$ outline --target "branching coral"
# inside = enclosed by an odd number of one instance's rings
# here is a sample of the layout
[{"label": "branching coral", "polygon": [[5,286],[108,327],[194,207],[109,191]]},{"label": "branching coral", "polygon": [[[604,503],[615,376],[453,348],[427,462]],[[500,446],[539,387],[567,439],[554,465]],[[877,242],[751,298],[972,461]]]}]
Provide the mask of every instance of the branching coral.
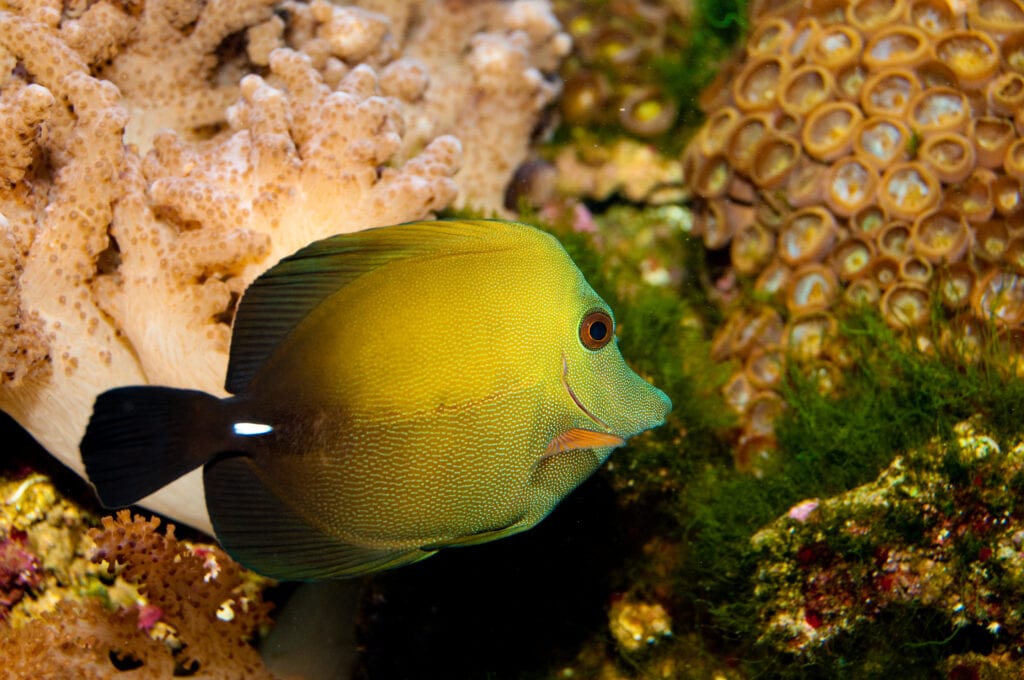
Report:
[{"label": "branching coral", "polygon": [[[0,321],[0,404],[64,462],[81,471],[76,448],[96,393],[115,385],[151,382],[221,392],[234,305],[248,283],[284,255],[329,234],[421,218],[455,201],[487,210],[500,210],[505,185],[526,153],[537,116],[558,89],[544,78],[569,47],[544,2],[430,3],[420,9],[403,3],[362,8],[261,0],[242,3],[157,0],[131,5],[103,0],[91,3],[30,3],[0,8],[0,127],[7,131],[0,141]],[[194,499],[197,480],[193,475],[150,499],[150,505],[193,525],[208,526]]]}]

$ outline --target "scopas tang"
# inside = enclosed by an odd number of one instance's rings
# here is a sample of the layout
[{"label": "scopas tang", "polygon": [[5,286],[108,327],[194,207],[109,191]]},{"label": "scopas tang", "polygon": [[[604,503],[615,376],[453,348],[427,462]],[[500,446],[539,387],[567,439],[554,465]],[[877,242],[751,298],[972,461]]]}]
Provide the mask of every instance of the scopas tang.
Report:
[{"label": "scopas tang", "polygon": [[104,506],[129,505],[196,467],[203,466],[206,501],[217,539],[233,557],[258,572],[284,581],[346,577],[415,562],[445,547],[481,543],[531,528],[631,436],[661,424],[671,407],[668,397],[628,368],[615,343],[613,314],[553,237],[528,225],[494,220],[415,222],[336,236],[310,244],[263,274],[245,291],[235,318],[226,387],[233,396],[222,400],[202,392],[151,386],[122,387],[100,394],[80,448],[87,471]]}]

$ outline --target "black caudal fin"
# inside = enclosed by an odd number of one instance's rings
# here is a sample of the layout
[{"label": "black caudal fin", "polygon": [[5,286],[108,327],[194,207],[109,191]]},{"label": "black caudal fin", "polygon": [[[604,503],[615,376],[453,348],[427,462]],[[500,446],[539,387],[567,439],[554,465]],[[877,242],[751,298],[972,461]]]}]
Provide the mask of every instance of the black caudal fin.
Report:
[{"label": "black caudal fin", "polygon": [[87,473],[103,505],[110,508],[121,507],[134,503],[208,461],[222,449],[230,436],[221,400],[204,392],[151,386],[133,386],[113,389],[97,396],[92,415],[79,448]]}]

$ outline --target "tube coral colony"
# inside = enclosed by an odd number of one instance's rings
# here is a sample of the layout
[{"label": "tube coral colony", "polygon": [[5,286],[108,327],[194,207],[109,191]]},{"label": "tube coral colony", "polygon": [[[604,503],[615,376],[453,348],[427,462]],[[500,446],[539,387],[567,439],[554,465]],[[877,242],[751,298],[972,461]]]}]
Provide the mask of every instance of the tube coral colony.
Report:
[{"label": "tube coral colony", "polygon": [[741,418],[745,445],[771,447],[770,436],[751,413],[751,405],[772,398],[783,371],[773,371],[773,381],[762,380],[764,352],[787,351],[812,363],[842,354],[826,340],[836,329],[834,312],[844,305],[873,305],[892,327],[915,336],[928,321],[933,298],[963,338],[972,338],[983,323],[1014,331],[1024,320],[1024,286],[1021,153],[1024,13],[1016,3],[968,3],[962,12],[944,2],[922,1],[821,3],[815,8],[792,3],[754,3],[750,38],[742,56],[702,95],[708,119],[683,154],[684,174],[698,196],[696,230],[709,248],[729,248],[732,269],[750,279],[765,303],[731,313],[715,338],[715,357],[746,364],[726,386],[726,397]]}]

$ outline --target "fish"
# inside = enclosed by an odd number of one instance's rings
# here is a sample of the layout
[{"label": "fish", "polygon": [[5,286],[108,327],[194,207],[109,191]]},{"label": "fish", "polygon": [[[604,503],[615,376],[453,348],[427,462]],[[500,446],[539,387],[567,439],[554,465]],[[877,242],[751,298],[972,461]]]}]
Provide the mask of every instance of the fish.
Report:
[{"label": "fish", "polygon": [[614,313],[590,285],[555,237],[528,224],[498,220],[433,220],[408,223],[333,236],[308,245],[259,276],[245,291],[234,315],[224,399],[200,391],[152,385],[118,387],[98,395],[79,449],[88,475],[102,504],[110,509],[129,505],[194,469],[202,468],[204,493],[215,536],[230,556],[254,571],[278,580],[311,581],[351,577],[418,562],[444,548],[484,543],[532,528],[632,436],[665,423],[671,399],[632,370],[618,350]]}]

